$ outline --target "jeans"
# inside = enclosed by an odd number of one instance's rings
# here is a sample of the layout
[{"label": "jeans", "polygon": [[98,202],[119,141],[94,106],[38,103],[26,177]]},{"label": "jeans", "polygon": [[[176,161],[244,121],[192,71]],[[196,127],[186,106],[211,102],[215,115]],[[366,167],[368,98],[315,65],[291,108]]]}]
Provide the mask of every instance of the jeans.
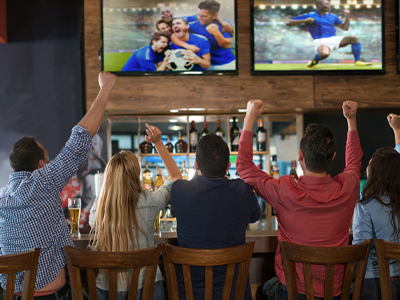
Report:
[{"label": "jeans", "polygon": [[[162,281],[156,281],[154,289],[153,300],[167,300],[167,299]],[[109,291],[104,290],[97,288],[98,298],[98,300],[108,300],[109,298]],[[128,296],[128,292],[118,292],[117,295],[117,299],[120,300],[126,300]],[[139,289],[137,292],[136,300],[141,300],[142,293],[142,289]]]},{"label": "jeans", "polygon": [[[368,279],[364,279],[364,283],[362,295],[362,299],[365,300],[377,300],[381,299],[381,294],[380,279],[378,278],[370,278]],[[397,279],[391,279],[392,299],[399,299],[400,295],[400,278],[395,278]]]},{"label": "jeans", "polygon": [[[263,299],[268,300],[286,300],[288,299],[286,286],[279,282],[279,281],[277,277],[273,277],[273,278],[264,283],[262,290],[262,295]],[[306,295],[299,293],[298,294],[298,299],[301,300],[306,300]],[[333,300],[340,300],[340,294],[339,296],[335,296],[334,295]],[[322,300],[325,298],[319,297],[314,297],[314,300]],[[363,300],[365,300],[364,297]]]}]

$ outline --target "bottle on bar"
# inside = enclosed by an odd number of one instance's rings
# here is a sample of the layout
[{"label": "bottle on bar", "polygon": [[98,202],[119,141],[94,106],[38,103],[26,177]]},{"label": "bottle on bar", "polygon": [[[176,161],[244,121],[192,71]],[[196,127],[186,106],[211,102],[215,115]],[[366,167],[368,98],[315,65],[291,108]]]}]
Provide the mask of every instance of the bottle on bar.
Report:
[{"label": "bottle on bar", "polygon": [[296,170],[296,160],[292,160],[291,163],[291,168],[290,175],[292,175],[296,181],[298,180],[298,176]]},{"label": "bottle on bar", "polygon": [[188,180],[188,171],[185,166],[185,161],[182,161],[181,165],[182,167],[181,171],[182,179],[187,180]]},{"label": "bottle on bar", "polygon": [[[140,144],[140,152],[143,154],[151,154],[152,152],[153,147],[152,143],[150,143],[145,140]],[[146,136],[146,131],[144,131],[144,136]]]},{"label": "bottle on bar", "polygon": [[266,151],[266,140],[267,136],[266,135],[266,131],[264,127],[263,126],[263,119],[259,119],[258,121],[257,138],[257,143],[256,145],[257,151]]},{"label": "bottle on bar", "polygon": [[217,129],[215,131],[215,135],[220,136],[222,139],[224,135],[224,133],[221,127],[221,123],[220,119],[218,119],[217,124]]},{"label": "bottle on bar", "polygon": [[202,132],[202,136],[209,135],[210,133],[208,129],[207,128],[207,124],[206,117],[204,117],[204,128]]},{"label": "bottle on bar", "polygon": [[240,137],[239,133],[239,129],[237,125],[237,118],[235,117],[233,117],[233,123],[232,127],[230,131],[231,137],[231,151],[238,151],[239,145],[239,141]]},{"label": "bottle on bar", "polygon": [[190,152],[196,152],[196,150],[198,142],[198,133],[195,127],[195,121],[192,121],[191,125],[191,129],[189,133],[189,140],[190,148]]},{"label": "bottle on bar", "polygon": [[177,143],[175,145],[175,152],[178,153],[187,153],[188,149],[188,145],[184,140],[183,136],[183,132],[181,129],[179,132],[179,139]]},{"label": "bottle on bar", "polygon": [[278,165],[277,162],[277,155],[272,155],[271,172],[270,176],[271,175],[274,179],[279,179],[280,170]]},{"label": "bottle on bar", "polygon": [[153,190],[153,184],[152,173],[149,169],[149,162],[146,161],[145,168],[145,169],[143,172],[143,186],[145,190],[152,192]]},{"label": "bottle on bar", "polygon": [[163,180],[162,173],[161,175],[162,169],[160,168],[157,169],[156,182],[156,190],[163,185]]},{"label": "bottle on bar", "polygon": [[171,142],[171,137],[172,136],[168,135],[168,141],[165,145],[165,146],[169,153],[173,153],[173,150],[174,148]]}]

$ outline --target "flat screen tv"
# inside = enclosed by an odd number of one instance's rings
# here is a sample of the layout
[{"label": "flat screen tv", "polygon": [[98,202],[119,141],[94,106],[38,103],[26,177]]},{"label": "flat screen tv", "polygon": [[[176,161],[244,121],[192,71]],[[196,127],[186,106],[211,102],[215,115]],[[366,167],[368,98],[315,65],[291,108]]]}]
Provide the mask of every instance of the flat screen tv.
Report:
[{"label": "flat screen tv", "polygon": [[236,0],[202,0],[151,0],[102,0],[102,69],[120,75],[180,75],[184,74],[197,75],[228,75],[237,74],[237,59]]},{"label": "flat screen tv", "polygon": [[269,74],[325,74],[361,74],[384,73],[384,41],[383,0],[323,0],[313,1],[301,0],[288,2],[281,0],[252,0],[252,74],[258,75]]}]

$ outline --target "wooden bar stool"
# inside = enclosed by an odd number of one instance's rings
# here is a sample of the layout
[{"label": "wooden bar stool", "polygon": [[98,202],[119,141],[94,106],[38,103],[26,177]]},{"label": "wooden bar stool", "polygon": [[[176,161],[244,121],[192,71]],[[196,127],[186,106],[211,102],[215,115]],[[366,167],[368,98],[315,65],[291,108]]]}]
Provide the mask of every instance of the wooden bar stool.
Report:
[{"label": "wooden bar stool", "polygon": [[205,267],[205,295],[204,299],[208,300],[212,300],[213,278],[213,266],[227,266],[222,300],[229,299],[232,287],[236,264],[239,265],[235,294],[235,300],[244,299],[249,268],[254,246],[254,241],[246,244],[234,247],[217,249],[194,249],[175,246],[167,244],[163,244],[163,259],[166,276],[168,291],[168,299],[179,299],[178,284],[176,274],[175,265],[182,265],[185,292],[187,300],[193,300],[193,293],[190,266]]},{"label": "wooden bar stool", "polygon": [[141,267],[147,267],[141,300],[152,300],[154,291],[156,273],[160,255],[161,247],[158,246],[142,250],[125,252],[101,252],[79,249],[68,246],[64,246],[64,251],[66,256],[71,285],[72,300],[83,300],[82,283],[80,273],[80,268],[86,269],[87,275],[90,299],[98,299],[96,284],[96,271],[103,269],[109,270],[109,300],[117,300],[118,281],[118,270],[133,269],[128,296],[128,300],[136,299],[136,295],[138,290],[138,280]]},{"label": "wooden bar stool", "polygon": [[325,278],[325,284],[324,299],[327,300],[333,299],[334,279],[334,275],[335,265],[340,264],[345,264],[345,269],[341,294],[341,300],[349,299],[350,295],[350,289],[353,277],[355,262],[357,262],[357,266],[355,278],[355,282],[352,299],[357,300],[361,298],[366,267],[366,263],[369,253],[371,239],[356,245],[337,247],[315,247],[300,245],[284,241],[280,242],[282,256],[288,296],[288,300],[298,300],[298,295],[296,273],[295,262],[303,263],[306,298],[307,300],[314,299],[313,281],[311,268],[311,264],[326,265]]},{"label": "wooden bar stool", "polygon": [[378,263],[379,273],[381,289],[381,294],[382,300],[392,300],[391,280],[390,275],[389,263],[389,259],[393,259],[398,260],[399,266],[400,267],[400,243],[389,242],[379,239],[374,239]]},{"label": "wooden bar stool", "polygon": [[33,249],[35,250],[17,254],[5,255],[0,256],[0,273],[7,273],[7,278],[5,296],[5,300],[14,300],[14,293],[16,277],[17,272],[25,271],[24,276],[23,288],[22,293],[22,300],[34,300],[34,293],[36,277],[38,267],[38,263],[40,252],[40,248]]}]

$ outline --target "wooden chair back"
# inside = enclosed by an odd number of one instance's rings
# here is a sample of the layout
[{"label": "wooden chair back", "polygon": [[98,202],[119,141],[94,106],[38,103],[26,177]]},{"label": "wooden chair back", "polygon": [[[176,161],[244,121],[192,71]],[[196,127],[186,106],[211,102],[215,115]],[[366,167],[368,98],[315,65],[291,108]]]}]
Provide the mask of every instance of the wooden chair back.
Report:
[{"label": "wooden chair back", "polygon": [[389,242],[379,239],[374,239],[378,263],[379,273],[381,289],[381,300],[392,300],[392,295],[389,264],[389,259],[398,260],[399,266],[400,268],[400,243]]},{"label": "wooden chair back", "polygon": [[147,267],[145,277],[142,293],[142,300],[153,300],[153,295],[155,282],[155,278],[160,255],[161,247],[159,246],[137,251],[119,252],[101,252],[79,249],[68,246],[64,246],[64,251],[66,256],[71,285],[71,294],[73,300],[83,300],[82,284],[80,272],[80,268],[86,269],[90,299],[98,299],[96,284],[96,271],[107,269],[109,273],[109,300],[117,300],[118,284],[118,271],[124,270],[133,269],[128,296],[128,300],[136,299],[136,295],[138,290],[138,280],[141,267]]},{"label": "wooden chair back", "polygon": [[284,241],[280,242],[282,256],[288,297],[289,300],[298,300],[298,295],[295,262],[299,262],[303,264],[304,277],[305,281],[305,291],[307,300],[314,299],[313,281],[311,267],[312,264],[323,265],[326,267],[325,276],[324,299],[329,300],[333,299],[335,265],[340,264],[345,265],[345,269],[341,294],[341,300],[346,300],[350,298],[350,289],[353,278],[355,263],[357,262],[355,278],[355,282],[352,299],[357,300],[361,298],[366,267],[366,263],[368,258],[371,239],[356,245],[337,247],[315,247],[300,245]]},{"label": "wooden chair back", "polygon": [[24,276],[23,288],[22,293],[22,300],[34,300],[34,293],[36,277],[38,267],[38,263],[40,252],[40,248],[33,249],[35,250],[17,254],[5,255],[0,256],[0,273],[7,274],[7,278],[5,296],[5,300],[14,300],[14,295],[16,276],[17,272],[25,271]]},{"label": "wooden chair back", "polygon": [[205,267],[205,291],[204,300],[212,299],[213,279],[213,266],[227,266],[226,274],[224,283],[222,300],[226,300],[230,297],[236,265],[238,265],[238,273],[235,294],[235,300],[244,299],[249,268],[254,246],[254,241],[246,244],[234,247],[217,249],[194,249],[175,246],[168,244],[163,244],[163,260],[167,283],[169,299],[179,299],[178,284],[176,274],[175,265],[182,265],[183,276],[186,299],[193,300],[193,293],[190,266],[198,266]]}]

